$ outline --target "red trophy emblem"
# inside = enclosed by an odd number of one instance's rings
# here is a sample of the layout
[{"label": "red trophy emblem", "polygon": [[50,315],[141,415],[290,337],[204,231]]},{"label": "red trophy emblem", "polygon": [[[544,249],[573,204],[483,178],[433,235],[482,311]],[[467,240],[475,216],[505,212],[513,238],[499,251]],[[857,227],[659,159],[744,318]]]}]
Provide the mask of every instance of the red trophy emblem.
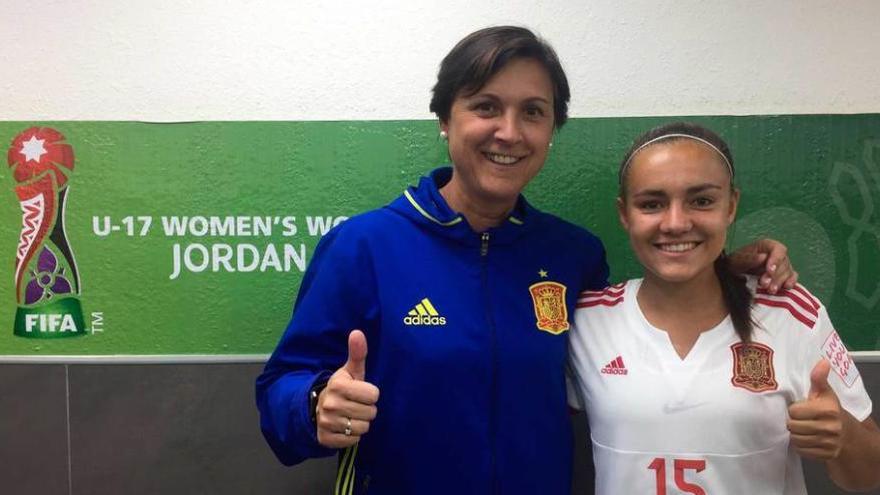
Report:
[{"label": "red trophy emblem", "polygon": [[79,295],[79,278],[75,261],[64,230],[64,215],[69,179],[74,167],[74,154],[71,146],[65,142],[65,137],[54,129],[33,127],[22,132],[14,138],[8,152],[8,163],[17,184],[15,190],[22,212],[22,228],[16,252],[15,267],[15,283],[18,308],[15,317],[14,334],[22,337],[39,338],[52,338],[81,335],[85,333]]}]

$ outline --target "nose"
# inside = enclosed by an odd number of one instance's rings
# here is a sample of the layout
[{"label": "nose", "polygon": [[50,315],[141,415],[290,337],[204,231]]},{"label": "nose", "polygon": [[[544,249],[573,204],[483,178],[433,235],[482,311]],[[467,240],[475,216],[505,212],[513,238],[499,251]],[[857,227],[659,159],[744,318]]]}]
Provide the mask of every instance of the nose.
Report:
[{"label": "nose", "polygon": [[678,202],[672,202],[668,207],[663,214],[663,218],[660,226],[662,233],[675,234],[688,232],[693,226],[692,222],[687,210],[684,205]]},{"label": "nose", "polygon": [[510,144],[515,144],[522,140],[522,136],[521,121],[516,111],[507,111],[498,118],[498,124],[494,136],[498,140]]}]

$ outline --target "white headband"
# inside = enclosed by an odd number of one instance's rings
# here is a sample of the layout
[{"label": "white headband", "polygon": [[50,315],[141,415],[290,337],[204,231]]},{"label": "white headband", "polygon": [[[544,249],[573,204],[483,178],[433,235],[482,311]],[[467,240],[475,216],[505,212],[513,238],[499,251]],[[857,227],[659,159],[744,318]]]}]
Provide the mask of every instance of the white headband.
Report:
[{"label": "white headband", "polygon": [[692,135],[679,133],[669,133],[652,139],[643,144],[631,153],[629,157],[622,167],[619,173],[619,181],[622,185],[623,177],[630,164],[636,155],[643,149],[659,141],[671,138],[683,138],[690,139],[701,142],[712,149],[722,158],[728,169],[731,179],[733,178],[734,174],[733,167],[728,159],[716,146],[704,139]]}]

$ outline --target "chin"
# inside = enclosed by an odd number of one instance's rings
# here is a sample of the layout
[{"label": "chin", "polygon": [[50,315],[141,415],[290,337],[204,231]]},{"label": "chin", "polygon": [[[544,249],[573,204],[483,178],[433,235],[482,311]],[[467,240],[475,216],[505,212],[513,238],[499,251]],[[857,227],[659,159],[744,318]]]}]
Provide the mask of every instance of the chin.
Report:
[{"label": "chin", "polygon": [[653,277],[666,283],[675,284],[683,284],[699,280],[708,273],[714,274],[714,265],[710,264],[696,269],[689,266],[671,266],[667,265],[653,266],[643,263],[646,272],[650,272]]},{"label": "chin", "polygon": [[520,184],[513,181],[495,179],[483,184],[483,190],[485,195],[494,201],[505,202],[515,201],[524,188],[526,184]]},{"label": "chin", "polygon": [[669,272],[653,270],[649,270],[655,278],[664,282],[674,284],[679,284],[686,283],[694,279],[696,277],[692,274],[686,274],[675,272],[671,273]]}]

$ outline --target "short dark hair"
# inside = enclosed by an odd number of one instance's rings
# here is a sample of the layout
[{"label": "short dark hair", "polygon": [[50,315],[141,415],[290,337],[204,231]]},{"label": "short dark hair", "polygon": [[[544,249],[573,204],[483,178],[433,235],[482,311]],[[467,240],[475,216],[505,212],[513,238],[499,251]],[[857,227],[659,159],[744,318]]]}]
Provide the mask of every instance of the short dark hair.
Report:
[{"label": "short dark hair", "polygon": [[570,92],[566,76],[555,52],[551,46],[526,28],[513,26],[499,26],[481,29],[470,34],[457,43],[441,62],[437,80],[432,90],[433,94],[430,104],[430,111],[436,114],[441,121],[447,122],[450,116],[453,101],[459,93],[473,94],[480,90],[490,79],[508,63],[514,59],[527,58],[534,59],[543,65],[548,73],[553,86],[554,126],[559,129],[566,122]]}]

